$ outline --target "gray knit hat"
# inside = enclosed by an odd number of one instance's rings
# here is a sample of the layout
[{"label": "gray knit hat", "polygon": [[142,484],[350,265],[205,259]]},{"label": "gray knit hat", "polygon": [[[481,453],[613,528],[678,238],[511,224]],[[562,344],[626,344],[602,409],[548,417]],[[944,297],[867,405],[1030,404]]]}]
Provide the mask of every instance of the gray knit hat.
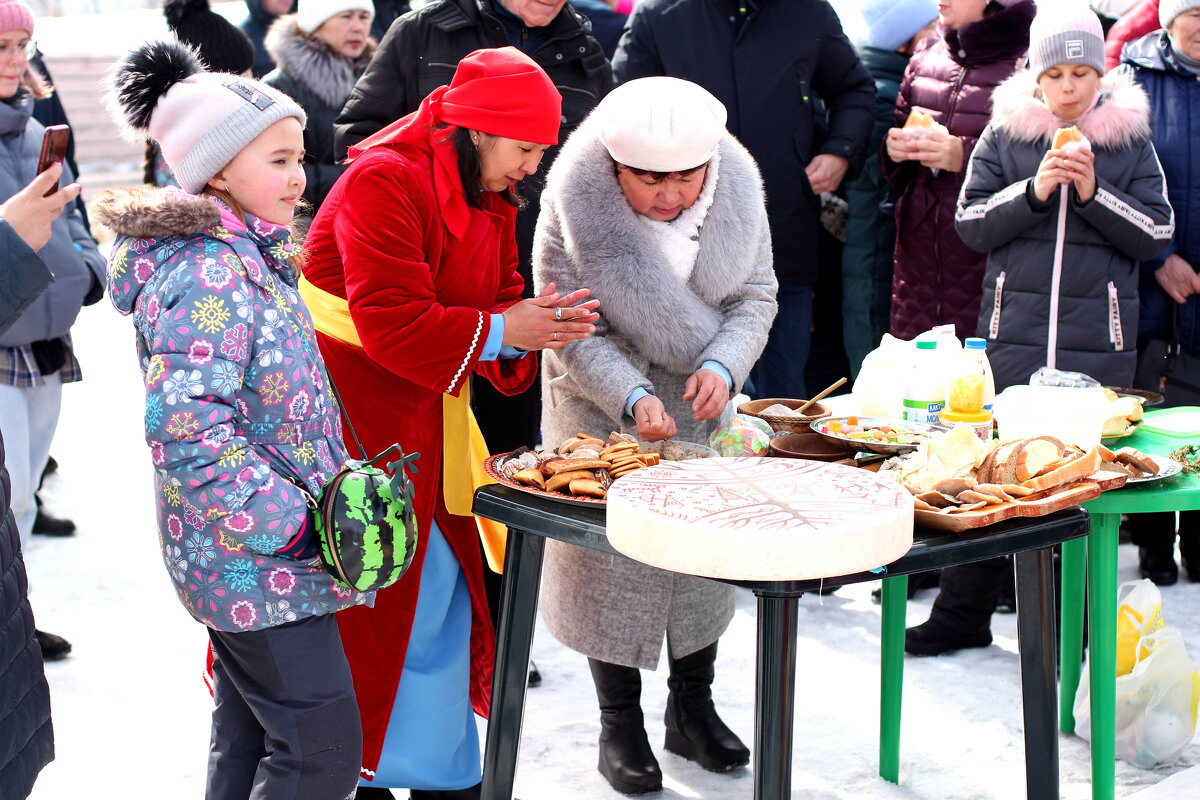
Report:
[{"label": "gray knit hat", "polygon": [[1081,0],[1056,0],[1052,3],[1040,5],[1030,28],[1029,60],[1031,70],[1038,78],[1047,70],[1059,64],[1081,64],[1093,67],[1100,75],[1105,75],[1104,34],[1098,18]]},{"label": "gray knit hat", "polygon": [[219,173],[239,152],[275,122],[294,116],[303,127],[307,119],[304,110],[287,95],[258,81],[227,74],[206,72],[193,51],[180,43],[159,41],[143,45],[120,61],[113,70],[109,101],[132,140],[144,139],[147,135],[158,143],[164,157],[184,192],[200,193],[212,177]]},{"label": "gray knit hat", "polygon": [[1159,9],[1159,19],[1161,27],[1165,29],[1170,27],[1171,24],[1178,15],[1193,8],[1200,7],[1200,0],[1160,0]]}]

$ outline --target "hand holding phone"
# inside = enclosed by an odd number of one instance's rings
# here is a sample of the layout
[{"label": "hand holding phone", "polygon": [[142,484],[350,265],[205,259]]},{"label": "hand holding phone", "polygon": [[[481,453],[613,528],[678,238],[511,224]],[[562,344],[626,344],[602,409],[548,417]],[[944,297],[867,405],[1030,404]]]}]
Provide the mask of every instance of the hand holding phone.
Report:
[{"label": "hand holding phone", "polygon": [[[66,125],[52,125],[45,129],[37,170],[37,174],[41,174],[54,163],[63,163],[65,159],[70,136],[70,127]],[[56,185],[44,195],[48,197],[59,189]]]}]

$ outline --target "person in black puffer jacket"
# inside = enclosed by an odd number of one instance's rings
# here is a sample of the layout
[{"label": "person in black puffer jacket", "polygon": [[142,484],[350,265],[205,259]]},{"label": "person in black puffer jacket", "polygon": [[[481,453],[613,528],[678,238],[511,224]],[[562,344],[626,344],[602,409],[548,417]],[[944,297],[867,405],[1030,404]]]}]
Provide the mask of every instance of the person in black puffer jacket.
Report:
[{"label": "person in black puffer jacket", "polygon": [[300,213],[312,218],[344,167],[334,159],[333,123],[356,81],[366,69],[375,50],[375,42],[369,36],[373,11],[371,0],[303,0],[298,13],[279,17],[266,34],[266,46],[277,66],[262,80],[296,100],[309,116],[304,132],[306,186],[302,196],[312,207]]}]

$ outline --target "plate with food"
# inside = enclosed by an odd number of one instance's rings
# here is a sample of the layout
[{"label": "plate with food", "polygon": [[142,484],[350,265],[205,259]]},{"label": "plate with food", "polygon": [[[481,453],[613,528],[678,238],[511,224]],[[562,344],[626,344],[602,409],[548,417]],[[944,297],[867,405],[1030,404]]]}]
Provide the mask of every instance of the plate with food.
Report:
[{"label": "plate with food", "polygon": [[1102,431],[1102,438],[1107,439],[1123,438],[1132,434],[1142,425],[1145,398],[1141,395],[1127,393],[1123,394],[1116,390],[1104,388],[1104,393],[1110,404],[1110,416],[1104,423]]},{"label": "plate with food", "polygon": [[1123,387],[1103,387],[1118,397],[1132,397],[1139,398],[1144,409],[1162,405],[1165,400],[1163,394],[1154,391]]},{"label": "plate with food", "polygon": [[484,472],[498,483],[554,501],[586,505],[604,505],[608,488],[612,482],[631,472],[667,461],[711,457],[716,451],[703,445],[674,440],[650,444],[640,442],[632,435],[613,432],[606,440],[585,434],[579,434],[566,440],[553,449],[534,451],[524,447],[512,452],[489,457],[483,464]]},{"label": "plate with food", "polygon": [[[1149,454],[1144,454],[1133,451],[1140,457],[1127,462],[1132,471],[1139,474],[1131,474],[1126,484],[1146,483],[1161,480],[1179,474],[1182,470],[1182,465],[1178,462],[1166,457]],[[1120,464],[1126,448],[1116,452]],[[1151,469],[1151,463],[1156,469]]]},{"label": "plate with food", "polygon": [[946,433],[950,428],[937,425],[912,422],[896,418],[853,416],[832,417],[813,423],[812,429],[823,436],[841,444],[851,451],[875,453],[885,455],[894,455],[915,451],[930,435]]}]

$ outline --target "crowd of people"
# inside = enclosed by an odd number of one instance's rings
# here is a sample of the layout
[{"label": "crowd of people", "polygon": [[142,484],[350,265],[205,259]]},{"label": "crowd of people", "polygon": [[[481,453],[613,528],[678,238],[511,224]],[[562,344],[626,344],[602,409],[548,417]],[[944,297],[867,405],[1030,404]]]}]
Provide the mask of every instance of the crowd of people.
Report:
[{"label": "crowd of people", "polygon": [[[249,17],[239,30],[201,0],[167,0],[164,11],[173,39],[143,44],[112,67],[108,105],[129,139],[146,144],[145,186],[104,192],[90,210],[117,238],[105,269],[67,166],[35,174],[43,128],[33,103],[52,94],[44,74],[32,67],[34,16],[23,0],[0,0],[0,144],[11,156],[0,170],[0,229],[11,279],[0,286],[0,426],[6,475],[0,543],[4,642],[20,644],[0,676],[0,723],[23,726],[0,750],[0,783],[23,798],[54,752],[43,658],[65,657],[71,645],[33,627],[22,553],[38,514],[36,491],[48,461],[63,383],[81,379],[69,333],[79,309],[104,295],[130,320],[146,389],[145,429],[154,468],[161,552],[181,603],[209,631],[213,713],[208,798],[387,798],[401,788],[418,800],[480,797],[481,763],[475,716],[488,714],[497,604],[496,532],[470,516],[474,440],[497,452],[563,440],[582,430],[701,441],[731,416],[733,396],[805,398],[818,364],[857,367],[886,333],[908,340],[938,324],[986,338],[998,389],[1025,382],[1042,366],[1085,372],[1108,385],[1133,386],[1140,342],[1168,337],[1200,356],[1200,259],[1189,107],[1200,100],[1200,0],[1143,0],[1111,28],[1081,0],[764,0],[750,4],[726,0],[436,0],[423,4],[353,0],[247,0]],[[618,793],[659,792],[663,776],[645,732],[640,671],[669,663],[665,748],[718,773],[746,766],[751,752],[715,711],[712,696],[718,641],[734,613],[733,588],[550,542],[541,607],[550,633],[588,660],[600,711],[597,769]],[[310,501],[347,458],[347,427],[372,454],[396,443],[421,455],[413,481],[419,545],[404,579],[375,593],[350,590],[322,568]],[[922,656],[987,645],[1007,565],[1000,559],[944,570],[930,620],[907,631],[906,650]],[[1200,514],[1139,515],[1134,531],[1142,573],[1161,585],[1177,581],[1176,536],[1188,579],[1200,581]],[[1078,145],[1051,144],[1068,125],[1082,134]],[[913,110],[932,118],[918,134],[905,126]]]}]

